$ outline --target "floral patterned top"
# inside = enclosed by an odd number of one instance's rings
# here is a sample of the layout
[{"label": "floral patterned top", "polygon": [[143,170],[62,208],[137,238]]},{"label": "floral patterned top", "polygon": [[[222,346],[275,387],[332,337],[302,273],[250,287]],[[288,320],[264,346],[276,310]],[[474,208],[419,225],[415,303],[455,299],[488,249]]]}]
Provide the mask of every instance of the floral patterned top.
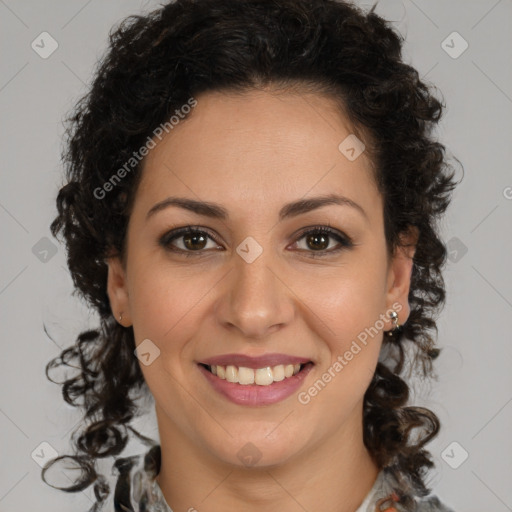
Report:
[{"label": "floral patterned top", "polygon": [[[160,467],[161,454],[159,445],[155,445],[145,454],[116,459],[114,466],[117,476],[114,493],[114,512],[173,512],[167,503],[156,480]],[[409,512],[399,502],[391,487],[391,477],[385,471],[381,471],[378,476],[372,488],[355,512]],[[430,493],[428,496],[416,499],[416,512],[455,512],[450,508],[442,503],[436,495]],[[189,511],[194,512],[193,506]]]}]

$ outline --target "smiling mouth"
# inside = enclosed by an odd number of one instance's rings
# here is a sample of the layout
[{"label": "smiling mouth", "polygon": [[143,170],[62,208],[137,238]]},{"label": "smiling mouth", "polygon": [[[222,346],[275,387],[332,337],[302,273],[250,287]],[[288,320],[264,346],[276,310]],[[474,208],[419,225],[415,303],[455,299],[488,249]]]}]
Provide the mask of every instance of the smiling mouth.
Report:
[{"label": "smiling mouth", "polygon": [[208,365],[201,363],[198,364],[203,367],[218,378],[233,383],[243,385],[250,385],[269,386],[276,382],[280,382],[293,377],[301,372],[307,367],[313,365],[312,361],[304,364],[293,364],[270,366],[256,369],[231,365],[224,366],[220,365]]}]

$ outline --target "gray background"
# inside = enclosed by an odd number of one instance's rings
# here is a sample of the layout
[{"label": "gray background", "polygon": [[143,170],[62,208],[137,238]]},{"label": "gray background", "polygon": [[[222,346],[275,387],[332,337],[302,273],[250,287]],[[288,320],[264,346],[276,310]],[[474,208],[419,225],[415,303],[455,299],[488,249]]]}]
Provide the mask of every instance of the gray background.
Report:
[{"label": "gray background", "polygon": [[[439,321],[439,345],[444,348],[437,365],[439,380],[431,385],[416,383],[414,401],[432,408],[441,417],[442,433],[428,446],[438,466],[430,477],[440,497],[458,512],[512,511],[512,403],[511,361],[512,275],[510,271],[512,202],[512,64],[512,0],[381,0],[377,11],[392,21],[406,37],[405,58],[441,90],[448,107],[438,135],[464,166],[465,175],[441,228],[450,248],[450,260],[445,271],[448,301]],[[0,234],[3,245],[0,273],[0,304],[2,333],[0,367],[0,512],[85,510],[91,506],[91,490],[69,495],[42,484],[38,462],[49,454],[48,442],[58,453],[69,453],[69,435],[81,416],[61,399],[59,387],[47,381],[43,366],[73,341],[82,329],[96,325],[96,317],[72,295],[72,284],[66,268],[64,251],[52,238],[48,227],[55,214],[55,198],[61,179],[60,155],[63,118],[89,83],[95,63],[105,49],[108,30],[125,16],[158,7],[157,1],[119,0],[32,0],[0,0],[0,133],[1,147]],[[56,51],[44,60],[30,45],[45,30],[59,43]],[[135,424],[156,439],[156,424],[151,413]],[[454,59],[463,47],[459,36],[450,36],[455,30],[470,46]],[[47,325],[53,341],[43,331],[43,320]],[[130,446],[129,451],[140,452],[140,446]]]}]

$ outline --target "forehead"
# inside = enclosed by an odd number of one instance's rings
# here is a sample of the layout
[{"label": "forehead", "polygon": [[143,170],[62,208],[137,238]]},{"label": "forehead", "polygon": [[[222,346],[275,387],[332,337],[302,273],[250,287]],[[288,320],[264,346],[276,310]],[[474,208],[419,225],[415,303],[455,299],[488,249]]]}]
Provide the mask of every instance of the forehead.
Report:
[{"label": "forehead", "polygon": [[332,98],[310,93],[284,93],[274,94],[262,91],[252,91],[241,94],[232,94],[224,92],[209,92],[198,96],[196,105],[183,121],[178,122],[168,134],[163,137],[145,158],[136,204],[148,210],[156,202],[170,195],[177,195],[229,205],[240,213],[272,208],[274,201],[276,210],[284,203],[303,197],[338,193],[362,202],[369,208],[381,199],[374,182],[371,161],[364,151],[354,161],[346,157],[344,141],[356,141],[351,125]]}]

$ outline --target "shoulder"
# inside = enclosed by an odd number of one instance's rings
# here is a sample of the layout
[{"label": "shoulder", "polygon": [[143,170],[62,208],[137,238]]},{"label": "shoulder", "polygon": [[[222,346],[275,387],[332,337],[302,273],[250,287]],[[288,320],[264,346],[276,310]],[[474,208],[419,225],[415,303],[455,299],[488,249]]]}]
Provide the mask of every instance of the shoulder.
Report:
[{"label": "shoulder", "polygon": [[417,512],[456,512],[444,503],[435,495],[430,495],[420,499],[417,503]]},{"label": "shoulder", "polygon": [[114,473],[116,477],[113,499],[114,511],[134,510],[139,510],[139,505],[154,501],[153,481],[160,468],[160,445],[155,445],[148,452],[128,457],[118,458],[114,465]]},{"label": "shoulder", "polygon": [[[384,500],[391,495],[398,489],[404,489],[407,485],[407,481],[400,483],[390,471],[382,470],[379,475],[375,483],[373,491],[375,497],[373,501],[376,499]],[[433,489],[427,496],[420,496],[416,495],[413,499],[415,504],[410,507],[415,512],[455,512],[452,508],[442,501]],[[396,503],[396,509],[400,512],[409,512],[409,508],[406,509],[404,505]],[[374,509],[369,509],[364,512],[373,512]],[[410,487],[407,491],[411,492]]]}]

